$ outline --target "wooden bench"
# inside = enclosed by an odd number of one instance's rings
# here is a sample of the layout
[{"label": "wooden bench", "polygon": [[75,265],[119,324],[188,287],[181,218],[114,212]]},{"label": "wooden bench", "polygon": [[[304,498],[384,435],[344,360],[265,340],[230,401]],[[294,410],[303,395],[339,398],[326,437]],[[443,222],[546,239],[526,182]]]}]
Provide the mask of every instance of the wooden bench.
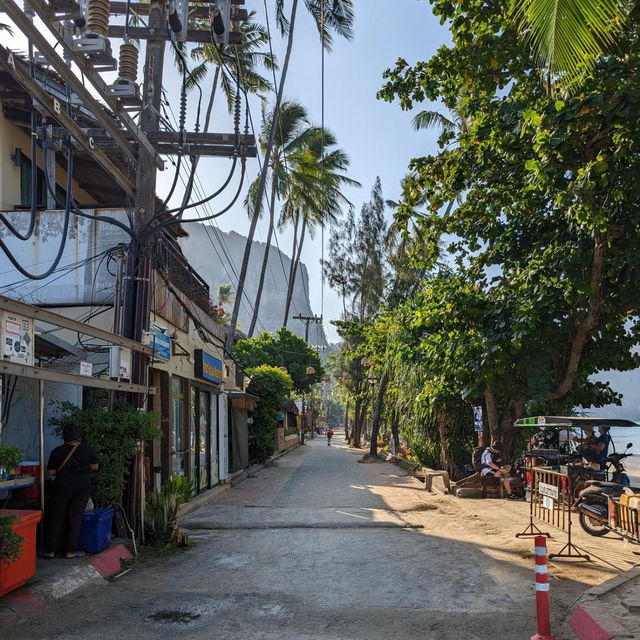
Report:
[{"label": "wooden bench", "polygon": [[425,470],[425,489],[431,492],[432,490],[433,479],[437,477],[441,477],[443,481],[444,487],[447,492],[450,492],[450,482],[448,472],[443,470]]},{"label": "wooden bench", "polygon": [[489,493],[495,493],[497,498],[503,498],[503,483],[501,478],[497,478],[490,475],[481,476],[481,483],[482,497],[487,498]]}]

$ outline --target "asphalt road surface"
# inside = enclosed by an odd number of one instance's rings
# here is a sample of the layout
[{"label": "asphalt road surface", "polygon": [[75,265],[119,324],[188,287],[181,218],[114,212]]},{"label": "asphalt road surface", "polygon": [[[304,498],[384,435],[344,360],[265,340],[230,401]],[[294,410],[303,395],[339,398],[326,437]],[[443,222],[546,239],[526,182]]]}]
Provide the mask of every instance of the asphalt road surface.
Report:
[{"label": "asphalt road surface", "polygon": [[[324,438],[316,438],[262,469],[185,519],[184,525],[194,546],[165,558],[136,563],[129,573],[92,594],[70,597],[49,606],[14,630],[19,638],[94,639],[246,639],[285,640],[394,639],[483,640],[495,637],[505,640],[528,638],[535,633],[535,605],[532,569],[509,549],[495,549],[490,542],[479,543],[448,503],[441,503],[420,488],[420,484],[389,463],[357,463],[364,452],[346,449],[342,435],[337,433],[330,448]],[[564,606],[556,605],[554,615],[559,618]],[[563,627],[561,635],[565,639],[572,636]]]}]

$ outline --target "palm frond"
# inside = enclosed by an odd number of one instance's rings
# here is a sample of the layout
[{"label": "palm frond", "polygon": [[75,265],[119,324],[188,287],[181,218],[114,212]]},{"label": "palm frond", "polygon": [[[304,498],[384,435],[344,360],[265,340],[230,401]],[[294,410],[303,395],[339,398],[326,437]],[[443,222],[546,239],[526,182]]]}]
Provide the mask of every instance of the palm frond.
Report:
[{"label": "palm frond", "polygon": [[421,110],[412,120],[412,125],[415,130],[422,130],[435,128],[439,129],[443,132],[451,132],[456,131],[458,127],[455,122],[439,112],[430,110]]},{"label": "palm frond", "polygon": [[528,41],[541,66],[549,71],[551,76],[567,84],[574,82],[593,66],[595,60],[614,44],[628,13],[628,5],[618,0],[514,0],[512,13],[524,38]]}]

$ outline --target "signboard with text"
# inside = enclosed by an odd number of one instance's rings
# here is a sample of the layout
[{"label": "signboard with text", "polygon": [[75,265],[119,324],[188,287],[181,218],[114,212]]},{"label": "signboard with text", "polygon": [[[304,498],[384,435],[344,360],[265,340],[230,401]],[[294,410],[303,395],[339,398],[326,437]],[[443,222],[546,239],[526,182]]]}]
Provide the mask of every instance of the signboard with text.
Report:
[{"label": "signboard with text", "polygon": [[200,349],[194,350],[195,364],[195,376],[201,379],[217,384],[221,384],[223,377],[223,362],[205,351]]},{"label": "signboard with text", "polygon": [[2,313],[2,359],[12,362],[25,365],[33,366],[34,361],[33,357],[34,337],[33,319],[21,316],[6,311]]}]

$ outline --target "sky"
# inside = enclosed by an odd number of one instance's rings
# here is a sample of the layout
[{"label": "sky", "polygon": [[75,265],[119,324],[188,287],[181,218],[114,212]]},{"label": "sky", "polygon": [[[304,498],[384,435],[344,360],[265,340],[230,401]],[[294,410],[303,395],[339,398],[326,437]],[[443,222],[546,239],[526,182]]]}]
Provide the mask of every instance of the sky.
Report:
[{"label": "sky", "polygon": [[[413,132],[410,123],[414,113],[403,112],[397,103],[388,103],[376,100],[376,94],[383,84],[382,73],[403,56],[411,65],[419,60],[428,60],[441,45],[449,41],[448,31],[431,12],[430,4],[424,0],[355,0],[355,37],[350,41],[335,37],[332,53],[325,56],[325,126],[332,130],[340,146],[350,158],[349,176],[362,184],[362,188],[345,188],[344,193],[358,210],[368,198],[376,177],[380,176],[385,199],[399,199],[400,183],[412,158],[435,152],[437,134],[433,132]],[[301,1],[298,12],[291,64],[285,87],[285,99],[295,99],[306,107],[313,122],[321,122],[321,49],[317,30]],[[314,313],[323,315],[325,332],[331,342],[339,339],[330,321],[340,318],[342,304],[337,294],[321,284],[322,237],[319,232],[314,240],[307,239],[301,256],[310,274],[310,299]],[[204,159],[199,163],[196,197],[210,193],[225,180],[231,162],[225,159]],[[164,82],[169,120],[178,112],[181,77],[172,62],[172,54],[167,47]],[[243,205],[244,190],[237,203],[215,222],[222,230],[246,234],[250,223]],[[216,98],[210,132],[230,132],[234,129],[223,100]],[[206,209],[187,214],[191,218],[212,213],[227,205],[238,184],[234,177],[228,189]],[[274,52],[280,61],[284,61],[285,43],[278,34],[274,17],[274,0],[266,0],[273,39]],[[157,195],[165,196],[173,179],[174,167],[170,165],[158,177]],[[255,20],[265,25],[265,0],[245,0],[245,8],[256,11]],[[198,92],[189,94],[187,128],[194,129]],[[286,253],[291,254],[292,232],[284,229],[279,235],[278,244]],[[0,42],[13,48],[25,50],[24,38],[0,35]],[[260,101],[256,98],[251,101],[251,114],[257,130],[260,122]],[[248,161],[246,185],[259,173],[256,159]],[[201,84],[205,104],[211,90],[212,72]],[[256,240],[265,240],[267,221],[259,222]],[[183,189],[180,182],[171,204],[179,205]],[[193,265],[197,270],[198,262],[215,258],[207,256],[196,256]],[[330,234],[328,228],[325,232],[325,248]],[[111,82],[110,74],[103,74],[106,81]],[[430,105],[417,105],[415,109],[426,108]],[[112,46],[116,55],[119,42]],[[183,171],[187,173],[187,163],[183,163]],[[387,211],[389,221],[393,212]]]},{"label": "sky", "polygon": [[[362,188],[345,188],[345,194],[358,210],[368,198],[376,177],[380,175],[385,199],[398,199],[401,193],[400,182],[406,172],[411,158],[436,152],[436,134],[432,132],[413,132],[410,122],[414,114],[402,111],[398,103],[387,103],[376,99],[376,94],[383,84],[382,74],[401,56],[411,63],[429,59],[441,45],[449,41],[449,32],[431,12],[430,4],[423,0],[355,0],[355,38],[350,41],[335,37],[332,52],[325,57],[325,125],[335,134],[339,146],[347,152],[351,162],[349,176],[361,182]],[[285,98],[296,99],[306,107],[312,120],[319,124],[321,120],[321,48],[316,28],[302,2],[299,6],[291,64],[285,87]],[[340,297],[325,284],[323,306],[322,301],[321,270],[322,242],[320,232],[313,241],[306,240],[302,257],[310,275],[310,298],[314,314],[323,314],[325,331],[330,341],[338,340],[335,329],[329,322],[340,317],[342,307]],[[217,221],[221,229],[246,233],[249,225],[248,217],[241,207],[237,207]],[[280,62],[284,60],[285,43],[280,39],[273,18],[273,0],[268,0],[274,51]],[[256,21],[266,24],[263,2],[247,0],[245,8],[256,10]],[[280,233],[279,246],[290,255],[292,239],[291,231]],[[257,236],[258,240],[266,238],[267,222],[261,221]],[[256,124],[261,110],[255,100],[251,108]],[[220,161],[208,161],[211,167],[220,166]],[[224,122],[224,114],[218,111],[219,121]],[[325,247],[330,232],[325,230]]]}]

